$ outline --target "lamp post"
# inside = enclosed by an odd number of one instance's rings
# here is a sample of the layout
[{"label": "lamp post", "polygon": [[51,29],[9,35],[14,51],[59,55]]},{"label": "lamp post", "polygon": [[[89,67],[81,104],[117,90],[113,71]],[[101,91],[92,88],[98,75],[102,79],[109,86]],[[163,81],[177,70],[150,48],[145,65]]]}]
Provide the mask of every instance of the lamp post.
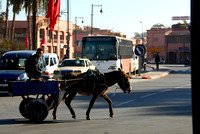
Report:
[{"label": "lamp post", "polygon": [[82,19],[82,23],[84,23],[84,17],[75,17],[75,42],[74,46],[75,50],[74,56],[76,59],[77,55],[76,51],[77,43],[76,30],[77,23],[77,19]]},{"label": "lamp post", "polygon": [[60,12],[61,14],[66,13],[67,13],[67,33],[68,35],[66,41],[67,39],[67,48],[66,52],[67,58],[70,58],[70,56],[69,52],[70,54],[69,47],[70,36],[69,29],[69,13],[70,15],[69,8],[69,0],[67,0],[67,12],[62,11]]},{"label": "lamp post", "polygon": [[93,5],[92,3],[91,12],[91,36],[93,33],[93,7],[101,7],[100,13],[102,14],[103,13],[102,6],[103,5]]},{"label": "lamp post", "polygon": [[140,22],[142,25],[142,43],[144,46],[144,41],[143,28],[143,22],[141,20]]},{"label": "lamp post", "polygon": [[67,40],[67,49],[66,54],[67,52],[67,57],[70,58],[70,54],[68,53],[70,53],[69,46],[70,37],[69,28],[69,0],[67,0],[67,14],[68,12],[67,19],[67,35],[68,33]]}]

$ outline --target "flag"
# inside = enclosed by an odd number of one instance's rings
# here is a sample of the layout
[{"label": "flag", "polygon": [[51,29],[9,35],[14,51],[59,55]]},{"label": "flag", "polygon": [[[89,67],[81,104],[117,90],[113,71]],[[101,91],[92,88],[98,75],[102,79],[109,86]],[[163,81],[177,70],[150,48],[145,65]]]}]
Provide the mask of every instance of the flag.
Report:
[{"label": "flag", "polygon": [[49,27],[52,31],[54,31],[54,27],[57,21],[57,19],[60,13],[60,0],[56,0],[56,2],[54,5],[54,0],[49,0],[48,7],[48,11],[46,17],[49,18],[50,22]]},{"label": "flag", "polygon": [[28,34],[27,36],[27,33],[24,41],[24,42],[27,48],[29,48],[29,47]]},{"label": "flag", "polygon": [[54,5],[54,13],[53,26],[52,24],[53,30],[56,23],[60,13],[60,0],[57,0],[55,4]]},{"label": "flag", "polygon": [[49,0],[48,7],[48,9],[46,17],[47,19],[48,17],[50,21],[49,28],[52,29],[52,27],[51,27],[54,17],[54,0]]},{"label": "flag", "polygon": [[42,44],[46,44],[45,32],[44,35],[40,45],[41,47]]}]

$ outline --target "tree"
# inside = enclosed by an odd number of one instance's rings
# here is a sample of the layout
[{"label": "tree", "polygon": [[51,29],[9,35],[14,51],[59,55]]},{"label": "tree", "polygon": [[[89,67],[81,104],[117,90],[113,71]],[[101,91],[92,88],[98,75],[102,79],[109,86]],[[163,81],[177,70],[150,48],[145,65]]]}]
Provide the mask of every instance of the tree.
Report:
[{"label": "tree", "polygon": [[28,35],[29,49],[32,50],[32,43],[31,28],[31,19],[32,5],[32,1],[30,0],[23,0],[24,2],[24,4],[25,12],[28,13],[27,22],[28,20]]},{"label": "tree", "polygon": [[5,12],[1,12],[0,15],[0,38],[2,38],[4,33],[4,29],[3,31],[4,27],[4,23],[5,23],[4,19],[6,15],[6,13]]},{"label": "tree", "polygon": [[[37,44],[36,39],[37,41],[37,35],[36,37],[37,33],[36,35],[37,31],[36,20],[36,15],[39,8],[39,10],[42,9],[46,11],[46,8],[45,8],[47,4],[47,1],[49,0],[36,0],[38,1],[34,0],[33,0],[32,5],[32,13],[33,17],[32,18],[32,24],[33,22],[32,27],[33,25],[32,29],[33,27],[32,34],[32,46],[33,50],[34,50],[38,49],[36,48]],[[40,6],[41,4],[41,8]]]},{"label": "tree", "polygon": [[9,7],[10,3],[9,5],[9,0],[7,0],[6,11],[6,16],[5,27],[4,34],[4,38],[7,39],[8,31],[8,17],[9,11]]},{"label": "tree", "polygon": [[13,42],[14,36],[15,22],[15,20],[16,12],[18,15],[21,10],[23,2],[22,0],[10,0],[10,2],[13,6],[13,15],[12,28],[11,32],[12,31],[11,33],[11,38]]}]

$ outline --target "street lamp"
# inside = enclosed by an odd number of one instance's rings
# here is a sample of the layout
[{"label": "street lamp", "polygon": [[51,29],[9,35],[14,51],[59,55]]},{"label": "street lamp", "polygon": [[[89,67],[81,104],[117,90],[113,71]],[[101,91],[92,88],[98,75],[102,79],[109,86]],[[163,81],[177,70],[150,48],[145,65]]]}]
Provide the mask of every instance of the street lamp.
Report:
[{"label": "street lamp", "polygon": [[143,22],[141,20],[140,23],[142,23],[142,43],[144,46],[144,41],[143,28]]},{"label": "street lamp", "polygon": [[100,13],[102,14],[103,13],[102,6],[103,5],[93,5],[92,3],[91,12],[91,36],[93,33],[93,7],[97,6],[95,7],[101,7]]},{"label": "street lamp", "polygon": [[75,45],[74,43],[75,51],[74,56],[76,59],[77,55],[76,51],[77,43],[76,30],[77,23],[77,19],[82,19],[82,21],[80,22],[84,23],[84,17],[75,17]]}]

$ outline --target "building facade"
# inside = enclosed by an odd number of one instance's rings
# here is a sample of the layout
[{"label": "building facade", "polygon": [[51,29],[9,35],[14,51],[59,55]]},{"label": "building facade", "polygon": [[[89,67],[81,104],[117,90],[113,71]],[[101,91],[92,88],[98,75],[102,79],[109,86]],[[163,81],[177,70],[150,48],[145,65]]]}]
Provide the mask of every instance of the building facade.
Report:
[{"label": "building facade", "polygon": [[150,60],[154,59],[157,54],[158,54],[163,61],[164,59],[166,63],[176,64],[185,63],[185,59],[186,61],[187,57],[190,57],[190,32],[188,26],[189,25],[181,24],[172,25],[172,28],[167,28],[162,25],[158,26],[155,26],[155,25],[149,30],[147,30],[147,61]]},{"label": "building facade", "polygon": [[[60,59],[61,59],[67,54],[68,42],[68,38],[69,40],[69,58],[80,57],[81,57],[82,51],[82,41],[81,41],[83,36],[87,36],[91,35],[91,27],[86,27],[82,28],[78,26],[77,25],[75,29],[75,24],[73,24],[70,20],[69,23],[69,35],[68,32],[67,21],[58,19],[53,31],[49,30],[47,30],[48,24],[48,19],[44,17],[40,17],[38,15],[36,19],[37,37],[37,47],[35,48],[39,48],[39,47],[43,48],[44,52],[51,53],[57,53]],[[18,40],[19,41],[24,42],[25,40],[26,35],[28,35],[28,22],[26,21],[15,21],[15,26],[14,39]],[[116,36],[127,37],[126,36],[120,33],[115,33],[111,32],[111,30],[97,28],[93,28],[93,35],[112,35]],[[9,33],[9,38],[11,38],[11,33],[12,21],[9,21],[9,27],[8,25]],[[44,40],[45,37],[45,42]]]},{"label": "building facade", "polygon": [[[72,37],[73,32],[72,23],[70,20],[69,25],[69,34],[68,32],[67,21],[61,20],[59,18],[54,28],[54,31],[48,30],[47,31],[48,23],[48,19],[44,17],[39,17],[38,15],[36,19],[37,37],[37,47],[35,48],[39,48],[39,47],[43,48],[44,52],[51,53],[57,53],[60,58],[64,57],[64,56],[67,52],[67,47],[68,49],[67,43],[69,40],[69,58],[72,58],[73,54],[73,48],[72,44],[73,40],[72,41],[73,35]],[[28,22],[26,21],[15,21],[15,27],[14,38],[20,41],[24,42],[25,38],[28,33]],[[12,21],[9,21],[8,30],[9,28],[9,37],[11,37],[11,31]],[[46,44],[40,44],[45,37],[45,40]]]}]

